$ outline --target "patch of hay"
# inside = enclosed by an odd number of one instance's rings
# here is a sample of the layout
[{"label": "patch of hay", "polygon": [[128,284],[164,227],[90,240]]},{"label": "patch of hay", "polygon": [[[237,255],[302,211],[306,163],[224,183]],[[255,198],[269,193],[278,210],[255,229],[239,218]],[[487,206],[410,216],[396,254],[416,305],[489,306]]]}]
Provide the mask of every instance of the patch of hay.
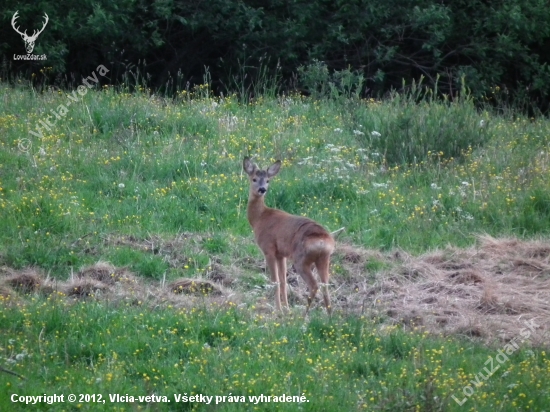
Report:
[{"label": "patch of hay", "polygon": [[43,282],[40,288],[39,293],[45,296],[51,295],[52,294],[56,291],[56,287],[49,282]]},{"label": "patch of hay", "polygon": [[218,295],[218,296],[223,294],[219,286],[212,282],[208,280],[204,279],[196,279],[183,278],[173,282],[167,286],[170,291],[175,294],[185,294],[199,296]]},{"label": "patch of hay", "polygon": [[35,292],[39,290],[42,284],[42,277],[41,272],[34,268],[28,268],[20,271],[11,271],[11,273],[4,281],[5,284],[11,287],[19,292],[27,294]]},{"label": "patch of hay", "polygon": [[[366,273],[363,265],[353,259],[346,260],[344,256],[353,256],[348,247],[342,249],[347,272],[344,280],[335,275],[331,278],[334,307],[347,312],[356,312],[387,316],[389,321],[407,326],[416,325],[436,334],[453,334],[491,341],[508,339],[519,334],[528,319],[537,319],[537,329],[528,344],[540,344],[550,338],[550,243],[541,241],[524,241],[509,238],[498,239],[483,235],[476,247],[461,249],[451,247],[414,257],[402,251],[388,253],[381,258],[389,268],[379,273]],[[345,294],[349,299],[338,299],[338,294]],[[359,249],[358,255],[366,253]],[[350,276],[355,281],[349,282]]]},{"label": "patch of hay", "polygon": [[233,285],[235,281],[222,267],[222,266],[217,264],[213,264],[210,269],[206,271],[206,278],[212,281],[225,287],[229,287]]},{"label": "patch of hay", "polygon": [[355,264],[362,262],[364,262],[365,258],[364,254],[360,253],[359,251],[354,248],[350,247],[347,245],[343,245],[342,247],[338,249],[338,253],[343,256],[342,257],[342,261],[350,263]]},{"label": "patch of hay", "polygon": [[10,288],[6,286],[2,285],[0,285],[0,301],[2,300],[6,300],[12,298],[14,295],[14,291]]},{"label": "patch of hay", "polygon": [[265,259],[261,258],[244,257],[236,261],[235,264],[236,266],[244,268],[252,271],[265,272]]},{"label": "patch of hay", "polygon": [[135,276],[125,268],[117,268],[109,263],[101,261],[81,269],[77,275],[79,278],[86,279],[96,280],[105,284],[113,284],[117,282],[133,283],[136,282]]},{"label": "patch of hay", "polygon": [[[525,345],[548,345],[550,334],[550,242],[541,240],[525,241],[510,238],[496,239],[489,236],[480,236],[476,246],[464,249],[449,247],[414,257],[401,249],[386,253],[338,243],[334,254],[330,290],[334,311],[377,317],[387,324],[398,324],[411,329],[418,328],[437,334],[456,335],[489,342],[506,341],[518,336],[526,321],[535,320],[536,327]],[[259,257],[247,257],[236,259],[229,268],[213,257],[202,279],[179,279],[165,286],[136,276],[124,268],[118,268],[106,262],[100,262],[82,269],[69,282],[56,282],[54,290],[51,282],[35,269],[16,270],[0,267],[0,299],[8,295],[12,300],[17,292],[47,294],[59,290],[72,297],[89,297],[152,307],[163,305],[179,308],[207,304],[218,307],[248,305],[256,312],[274,313],[273,302],[273,288],[269,288],[269,275],[265,274],[267,288],[252,288],[246,284],[246,273],[265,273],[265,260]],[[184,258],[179,249],[197,244],[200,248],[200,237],[189,235],[166,241],[157,236],[142,240],[130,237],[109,239],[109,243],[123,244],[161,255],[175,267],[179,267]],[[291,307],[305,308],[308,292],[305,281],[288,265],[288,296]],[[321,295],[319,291],[311,309],[324,311]],[[340,266],[335,271],[334,261]]]},{"label": "patch of hay", "polygon": [[448,276],[449,282],[457,284],[473,284],[473,285],[484,282],[483,278],[478,272],[474,270],[467,269],[462,271],[454,271]]},{"label": "patch of hay", "polygon": [[68,296],[77,297],[83,297],[94,296],[100,293],[104,292],[108,290],[108,286],[102,282],[92,279],[76,279],[64,285],[63,290],[64,294]]},{"label": "patch of hay", "polygon": [[477,324],[479,325],[461,325],[456,327],[454,333],[458,335],[461,335],[472,338],[482,338],[487,337],[487,331],[482,327],[484,326]]},{"label": "patch of hay", "polygon": [[1,266],[0,269],[0,276],[5,277],[9,276],[14,274],[15,272],[14,270],[6,266]]}]

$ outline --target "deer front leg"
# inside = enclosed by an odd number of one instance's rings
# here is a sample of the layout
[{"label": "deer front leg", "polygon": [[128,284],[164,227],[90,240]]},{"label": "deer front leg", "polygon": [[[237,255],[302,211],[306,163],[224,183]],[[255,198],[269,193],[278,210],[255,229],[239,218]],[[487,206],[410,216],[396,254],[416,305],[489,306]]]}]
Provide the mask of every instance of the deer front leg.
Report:
[{"label": "deer front leg", "polygon": [[272,284],[273,284],[275,296],[275,302],[276,310],[279,311],[281,310],[280,287],[280,280],[278,274],[278,266],[276,257],[272,255],[265,255],[268,271],[269,269]]},{"label": "deer front leg", "polygon": [[282,258],[278,259],[278,271],[280,286],[280,294],[282,306],[288,309],[289,305],[288,306],[287,287],[287,271],[286,258]]}]

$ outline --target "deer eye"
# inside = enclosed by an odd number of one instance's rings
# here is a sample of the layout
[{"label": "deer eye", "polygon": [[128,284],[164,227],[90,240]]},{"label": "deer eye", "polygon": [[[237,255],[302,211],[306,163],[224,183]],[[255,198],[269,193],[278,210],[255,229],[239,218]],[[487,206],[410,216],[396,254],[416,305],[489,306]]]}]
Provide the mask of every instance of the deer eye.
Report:
[{"label": "deer eye", "polygon": [[255,182],[258,180],[255,178],[252,179],[254,183]]},{"label": "deer eye", "polygon": [[269,183],[269,179],[268,180],[267,178],[266,183]]}]

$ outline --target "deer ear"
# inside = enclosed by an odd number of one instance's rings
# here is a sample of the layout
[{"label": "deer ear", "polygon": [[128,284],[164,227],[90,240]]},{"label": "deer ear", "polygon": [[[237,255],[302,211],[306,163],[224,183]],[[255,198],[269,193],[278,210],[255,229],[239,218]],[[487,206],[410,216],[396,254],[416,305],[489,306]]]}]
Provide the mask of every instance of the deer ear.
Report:
[{"label": "deer ear", "polygon": [[249,157],[245,157],[243,161],[243,168],[245,172],[249,175],[251,175],[257,170],[257,166],[253,163],[251,162]]},{"label": "deer ear", "polygon": [[279,171],[281,166],[281,162],[282,161],[278,160],[276,162],[267,169],[267,173],[268,177],[272,177],[276,175]]}]

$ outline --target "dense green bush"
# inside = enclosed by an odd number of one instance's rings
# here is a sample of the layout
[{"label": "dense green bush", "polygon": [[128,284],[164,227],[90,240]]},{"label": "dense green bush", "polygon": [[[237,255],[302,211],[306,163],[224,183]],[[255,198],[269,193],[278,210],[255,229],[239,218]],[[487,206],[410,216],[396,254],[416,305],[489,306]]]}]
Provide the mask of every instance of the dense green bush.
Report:
[{"label": "dense green bush", "polygon": [[[422,75],[433,87],[439,74],[439,90],[454,96],[463,77],[475,98],[492,99],[496,104],[515,102],[547,106],[550,89],[550,10],[546,0],[500,0],[489,2],[477,0],[460,0],[444,3],[428,0],[289,1],[285,0],[210,0],[206,3],[175,0],[124,0],[117,2],[101,0],[23,2],[6,0],[0,14],[4,23],[0,28],[0,52],[3,62],[2,77],[15,73],[38,73],[43,66],[52,67],[46,74],[50,82],[58,75],[66,75],[66,81],[79,82],[81,75],[87,76],[99,63],[111,68],[112,81],[119,81],[124,73],[137,73],[137,67],[151,76],[148,85],[172,90],[201,82],[205,67],[209,69],[218,91],[239,89],[242,94],[255,95],[260,81],[281,76],[288,88],[332,95],[341,87],[348,93],[377,95],[399,87],[403,79],[409,84]],[[42,13],[47,12],[51,21],[36,43],[35,54],[47,54],[48,60],[44,62],[13,61],[13,55],[24,53],[23,42],[9,24],[15,10],[19,11],[19,24],[30,32],[40,26]],[[328,79],[325,90],[312,90],[309,76],[293,76],[299,67],[311,66],[325,61]],[[345,86],[345,81],[353,78],[357,83]],[[502,91],[496,100],[492,93],[496,90]]]}]

